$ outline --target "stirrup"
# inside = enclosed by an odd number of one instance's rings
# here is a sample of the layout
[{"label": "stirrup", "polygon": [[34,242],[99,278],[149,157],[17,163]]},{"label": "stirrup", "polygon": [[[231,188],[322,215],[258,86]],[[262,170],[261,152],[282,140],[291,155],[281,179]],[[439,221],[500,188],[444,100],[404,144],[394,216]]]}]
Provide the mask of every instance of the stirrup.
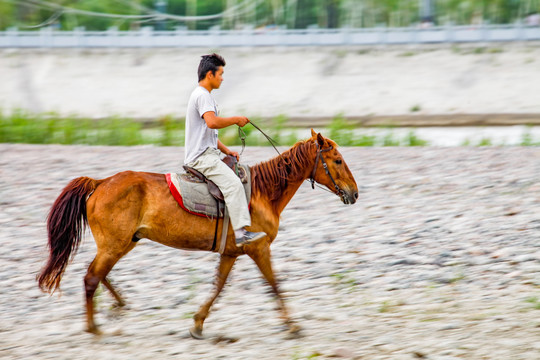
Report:
[{"label": "stirrup", "polygon": [[261,232],[255,232],[245,231],[245,233],[240,237],[235,239],[237,247],[241,247],[259,240],[265,237],[267,233]]}]

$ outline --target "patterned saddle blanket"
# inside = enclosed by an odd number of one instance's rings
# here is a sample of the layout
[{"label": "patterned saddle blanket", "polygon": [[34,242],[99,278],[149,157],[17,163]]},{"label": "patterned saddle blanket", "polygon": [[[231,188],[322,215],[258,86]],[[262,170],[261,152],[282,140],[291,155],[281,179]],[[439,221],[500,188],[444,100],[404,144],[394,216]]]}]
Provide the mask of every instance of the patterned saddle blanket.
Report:
[{"label": "patterned saddle blanket", "polygon": [[[166,173],[167,182],[172,195],[181,207],[188,212],[195,215],[213,218],[218,217],[222,218],[224,213],[225,206],[222,202],[219,207],[219,216],[217,212],[217,204],[216,200],[210,193],[208,189],[208,185],[190,173]],[[244,186],[247,201],[249,205],[251,195],[251,182],[250,167],[238,164],[238,174]]]}]

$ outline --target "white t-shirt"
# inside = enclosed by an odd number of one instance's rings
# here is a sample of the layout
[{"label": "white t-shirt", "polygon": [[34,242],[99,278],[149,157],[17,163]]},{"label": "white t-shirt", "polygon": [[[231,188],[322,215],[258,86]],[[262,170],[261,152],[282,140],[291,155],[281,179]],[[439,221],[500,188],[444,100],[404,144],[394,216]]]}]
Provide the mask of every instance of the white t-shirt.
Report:
[{"label": "white t-shirt", "polygon": [[185,155],[184,164],[188,164],[192,162],[205,151],[209,147],[217,149],[218,134],[218,130],[209,128],[202,116],[207,112],[212,111],[218,116],[218,108],[215,100],[208,90],[199,85],[192,93],[188,103],[186,115],[185,138]]}]

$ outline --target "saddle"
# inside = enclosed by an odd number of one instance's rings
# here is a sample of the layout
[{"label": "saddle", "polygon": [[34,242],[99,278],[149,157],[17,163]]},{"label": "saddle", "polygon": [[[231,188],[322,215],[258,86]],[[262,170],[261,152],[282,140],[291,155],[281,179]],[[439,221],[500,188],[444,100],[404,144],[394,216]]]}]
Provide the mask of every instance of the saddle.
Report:
[{"label": "saddle", "polygon": [[[201,173],[195,169],[184,165],[183,167],[186,172],[194,177],[190,182],[206,183],[208,187],[209,192],[216,201],[224,202],[224,197],[221,191],[216,184],[212,181],[208,179]],[[228,155],[222,160],[227,166],[229,166],[242,180],[245,176],[245,172],[244,168],[238,166],[238,163],[236,157]]]},{"label": "saddle", "polygon": [[[186,173],[182,174],[169,173],[165,174],[169,188],[173,197],[184,210],[195,215],[208,217],[216,219],[214,238],[211,251],[215,251],[218,237],[218,229],[219,219],[223,217],[223,223],[220,248],[218,253],[223,254],[225,247],[227,235],[229,227],[229,217],[227,213],[223,195],[221,191],[214,182],[206,178],[203,174],[196,170],[187,166],[183,166]],[[239,177],[244,186],[248,203],[251,196],[251,184],[249,167],[238,164],[236,158],[232,156],[226,156],[223,160]]]}]

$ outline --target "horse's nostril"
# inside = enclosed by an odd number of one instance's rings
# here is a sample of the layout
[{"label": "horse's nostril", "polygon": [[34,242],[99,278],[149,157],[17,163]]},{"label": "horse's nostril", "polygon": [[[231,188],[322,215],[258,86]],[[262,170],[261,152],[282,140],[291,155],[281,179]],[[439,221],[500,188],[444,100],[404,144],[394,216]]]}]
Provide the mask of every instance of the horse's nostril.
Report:
[{"label": "horse's nostril", "polygon": [[354,194],[354,198],[357,199],[358,199],[359,195],[358,196],[358,192],[355,192]]}]

